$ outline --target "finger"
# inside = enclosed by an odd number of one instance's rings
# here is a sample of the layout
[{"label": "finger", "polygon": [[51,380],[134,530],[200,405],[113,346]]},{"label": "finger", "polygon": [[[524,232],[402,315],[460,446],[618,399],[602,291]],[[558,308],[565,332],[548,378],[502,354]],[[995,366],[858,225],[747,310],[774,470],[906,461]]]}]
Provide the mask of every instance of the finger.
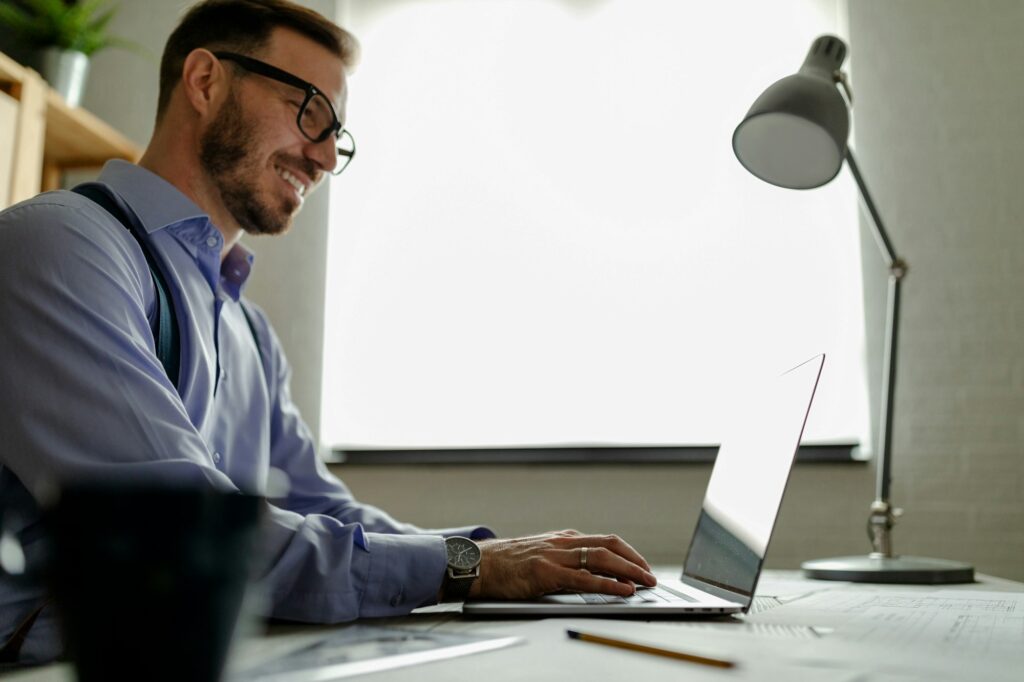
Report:
[{"label": "finger", "polygon": [[616,535],[610,535],[608,548],[612,550],[636,564],[642,566],[646,571],[650,572],[652,568],[642,555],[623,539]]},{"label": "finger", "polygon": [[605,548],[599,547],[587,547],[587,566],[582,566],[582,548],[555,550],[550,553],[550,558],[557,564],[566,568],[587,571],[593,574],[604,576],[630,583],[638,583],[653,588],[657,583],[655,576],[642,568]]},{"label": "finger", "polygon": [[652,570],[648,562],[631,546],[618,536],[614,535],[594,536],[582,536],[575,540],[588,546],[603,547],[612,551],[644,569],[649,572]]},{"label": "finger", "polygon": [[[584,569],[582,558],[582,547],[565,549],[554,549],[549,551],[550,559],[560,566],[576,570]],[[590,561],[590,550],[588,547],[588,563],[587,568],[591,568]]]},{"label": "finger", "polygon": [[561,581],[564,589],[585,592],[600,593],[625,597],[633,595],[635,591],[634,585],[609,578],[598,576],[583,570],[572,570],[564,569]]},{"label": "finger", "polygon": [[638,552],[622,539],[616,535],[610,535],[598,536],[590,535],[566,539],[561,544],[573,547],[604,547],[616,553],[635,564],[641,567],[648,572],[652,570],[648,562]]},{"label": "finger", "polygon": [[634,594],[637,588],[636,584],[632,581],[623,579],[617,579],[617,581],[630,587],[630,588]]},{"label": "finger", "polygon": [[591,547],[588,552],[587,569],[593,573],[603,574],[614,578],[632,581],[652,588],[657,582],[655,576],[641,566],[607,548],[601,547]]}]

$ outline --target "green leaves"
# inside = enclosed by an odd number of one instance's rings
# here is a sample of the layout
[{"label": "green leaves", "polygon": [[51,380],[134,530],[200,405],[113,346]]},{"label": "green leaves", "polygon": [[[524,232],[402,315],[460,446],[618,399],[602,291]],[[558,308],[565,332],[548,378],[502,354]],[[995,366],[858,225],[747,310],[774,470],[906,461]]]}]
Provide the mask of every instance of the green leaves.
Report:
[{"label": "green leaves", "polygon": [[80,2],[61,0],[0,0],[0,25],[10,28],[22,42],[37,48],[54,47],[82,52],[89,55],[109,45],[121,42],[107,35],[106,28],[118,8],[111,0],[84,0]]}]

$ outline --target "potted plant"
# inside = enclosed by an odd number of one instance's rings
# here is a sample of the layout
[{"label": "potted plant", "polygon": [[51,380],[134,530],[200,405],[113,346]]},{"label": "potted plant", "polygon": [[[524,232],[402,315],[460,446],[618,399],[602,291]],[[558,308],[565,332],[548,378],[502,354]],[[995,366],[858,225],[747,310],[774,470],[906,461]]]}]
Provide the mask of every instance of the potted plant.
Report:
[{"label": "potted plant", "polygon": [[18,41],[35,51],[40,72],[50,85],[62,95],[71,106],[77,106],[80,100],[88,70],[90,56],[99,50],[112,45],[129,46],[127,42],[108,35],[107,26],[118,8],[108,0],[0,0],[0,27],[10,29]]}]

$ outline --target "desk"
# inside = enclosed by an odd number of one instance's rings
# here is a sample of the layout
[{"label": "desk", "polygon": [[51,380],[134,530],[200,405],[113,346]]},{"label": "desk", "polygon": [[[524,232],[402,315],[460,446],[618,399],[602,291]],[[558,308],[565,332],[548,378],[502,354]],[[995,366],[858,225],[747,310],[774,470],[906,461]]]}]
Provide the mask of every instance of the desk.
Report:
[{"label": "desk", "polygon": [[[921,671],[893,660],[915,648],[904,643],[887,647],[867,647],[858,640],[861,634],[844,627],[850,616],[836,613],[825,619],[811,608],[801,610],[800,603],[813,603],[812,597],[847,595],[857,597],[908,595],[935,596],[939,591],[1007,593],[1008,598],[1024,596],[1024,583],[980,575],[976,584],[952,586],[862,585],[805,580],[795,571],[766,571],[759,587],[756,608],[746,617],[686,621],[560,618],[556,619],[466,619],[449,606],[405,617],[371,622],[418,630],[483,633],[524,638],[523,644],[495,651],[366,675],[375,682],[424,682],[462,680],[501,682],[508,680],[556,680],[560,682],[603,680],[785,680],[800,679],[849,682],[963,679],[963,668],[938,664],[927,658]],[[719,655],[724,651],[739,663],[735,669],[723,670],[567,639],[566,627],[616,634],[675,648]],[[254,651],[281,646],[324,630],[318,626],[274,626],[269,633],[243,641],[236,651],[236,659],[243,662]],[[1016,662],[1004,656],[973,679],[1018,679],[1024,664],[1024,611],[1019,609],[1010,616],[1019,623]],[[57,665],[10,675],[11,682],[62,682],[73,679],[67,666]],[[812,652],[820,660],[809,666],[794,659],[796,651]],[[927,640],[928,632],[918,643],[920,657],[931,647],[951,645]],[[962,664],[971,664],[971,657],[957,657]],[[660,576],[674,575],[675,571],[658,570]]]}]

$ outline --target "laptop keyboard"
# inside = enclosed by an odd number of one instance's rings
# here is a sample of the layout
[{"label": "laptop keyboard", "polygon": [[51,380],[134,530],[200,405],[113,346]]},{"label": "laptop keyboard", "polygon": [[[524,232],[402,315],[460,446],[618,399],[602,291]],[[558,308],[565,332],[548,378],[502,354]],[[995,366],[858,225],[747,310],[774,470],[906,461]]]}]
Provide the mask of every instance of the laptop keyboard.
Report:
[{"label": "laptop keyboard", "polygon": [[694,598],[662,587],[638,588],[635,594],[629,597],[623,597],[591,593],[580,593],[579,595],[586,603],[601,604],[657,603],[692,603],[698,601]]}]

